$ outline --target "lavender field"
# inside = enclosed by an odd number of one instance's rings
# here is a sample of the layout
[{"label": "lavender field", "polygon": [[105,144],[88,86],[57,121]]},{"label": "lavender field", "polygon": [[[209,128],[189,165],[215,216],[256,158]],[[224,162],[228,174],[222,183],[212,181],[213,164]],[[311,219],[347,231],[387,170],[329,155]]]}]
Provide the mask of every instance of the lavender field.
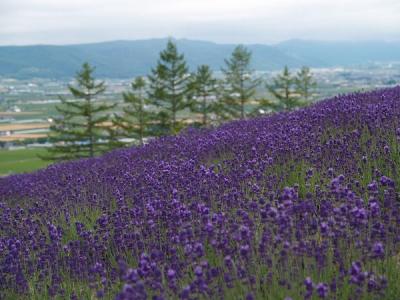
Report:
[{"label": "lavender field", "polygon": [[294,112],[276,114],[262,118],[228,123],[217,129],[203,130],[189,130],[177,136],[157,139],[144,146],[114,151],[100,158],[57,164],[32,174],[16,175],[0,179],[0,299],[293,299],[400,299],[400,98],[400,87],[378,91],[340,96]]}]

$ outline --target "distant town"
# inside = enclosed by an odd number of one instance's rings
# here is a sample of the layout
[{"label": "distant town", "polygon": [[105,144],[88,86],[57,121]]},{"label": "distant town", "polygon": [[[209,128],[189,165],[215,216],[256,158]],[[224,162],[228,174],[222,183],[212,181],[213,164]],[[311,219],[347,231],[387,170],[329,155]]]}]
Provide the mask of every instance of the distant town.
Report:
[{"label": "distant town", "polygon": [[[0,147],[5,148],[12,148],[46,146],[49,128],[56,113],[55,106],[60,103],[59,96],[69,97],[68,85],[73,83],[73,80],[61,80],[37,78],[28,80],[22,80],[0,77]],[[371,63],[366,65],[354,67],[314,68],[312,72],[318,84],[314,102],[339,94],[394,86],[400,82],[400,61],[391,63]],[[105,79],[107,90],[100,100],[110,102],[122,102],[122,92],[127,91],[133,79]],[[281,71],[255,72],[255,76],[267,80]],[[266,88],[262,86],[257,89],[256,97],[270,97]],[[215,77],[220,76],[219,72],[215,72]]]}]

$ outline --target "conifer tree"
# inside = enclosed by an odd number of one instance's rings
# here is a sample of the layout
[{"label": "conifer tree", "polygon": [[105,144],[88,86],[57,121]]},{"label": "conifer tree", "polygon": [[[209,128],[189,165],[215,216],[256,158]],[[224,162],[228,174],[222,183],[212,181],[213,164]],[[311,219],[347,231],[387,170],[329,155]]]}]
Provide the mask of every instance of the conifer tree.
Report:
[{"label": "conifer tree", "polygon": [[296,75],[295,81],[297,94],[300,94],[301,98],[306,102],[310,101],[312,98],[313,93],[316,88],[317,84],[315,80],[314,79],[309,67],[304,66],[301,69]]},{"label": "conifer tree", "polygon": [[280,109],[287,110],[291,110],[300,105],[299,98],[295,94],[295,79],[290,72],[288,67],[285,65],[283,72],[275,77],[272,84],[267,84],[267,88],[272,95],[279,101],[278,105]]},{"label": "conifer tree", "polygon": [[251,63],[251,52],[242,45],[238,45],[233,51],[230,58],[225,60],[226,67],[222,69],[226,80],[226,92],[224,98],[224,108],[227,114],[227,117],[244,119],[246,114],[245,111],[245,104],[254,96],[256,87],[259,83],[259,80],[253,78],[253,71],[250,67]]},{"label": "conifer tree", "polygon": [[216,115],[218,111],[217,92],[217,80],[213,77],[211,69],[208,65],[202,65],[198,67],[197,72],[193,75],[191,79],[190,88],[192,96],[191,108],[192,112],[201,114],[202,118],[201,122],[202,126],[207,126],[209,123],[210,114]]},{"label": "conifer tree", "polygon": [[60,116],[54,118],[54,123],[50,128],[50,140],[54,146],[48,149],[48,154],[42,157],[43,159],[56,160],[65,160],[92,157],[108,150],[108,131],[104,123],[110,120],[107,113],[114,105],[103,104],[97,103],[97,97],[105,92],[106,87],[104,82],[97,82],[93,76],[94,68],[87,63],[84,63],[81,70],[77,73],[76,78],[77,86],[70,85],[69,90],[75,99],[70,101],[60,96],[61,104],[55,107]]},{"label": "conifer tree", "polygon": [[124,105],[122,115],[118,115],[114,116],[112,133],[113,139],[113,146],[123,146],[125,143],[120,140],[124,138],[132,138],[137,140],[140,145],[143,145],[145,137],[151,135],[151,130],[152,112],[147,109],[148,100],[146,97],[146,81],[141,77],[137,77],[131,85],[132,91],[123,93]]},{"label": "conifer tree", "polygon": [[167,129],[169,133],[176,133],[182,128],[183,124],[178,118],[178,113],[187,108],[189,104],[187,100],[188,90],[188,81],[189,79],[188,68],[183,54],[178,53],[175,43],[169,40],[166,49],[160,53],[160,58],[156,67],[151,71],[151,75],[149,76],[150,82],[149,98],[152,104],[159,108],[159,111],[157,117],[162,135],[165,129]]}]

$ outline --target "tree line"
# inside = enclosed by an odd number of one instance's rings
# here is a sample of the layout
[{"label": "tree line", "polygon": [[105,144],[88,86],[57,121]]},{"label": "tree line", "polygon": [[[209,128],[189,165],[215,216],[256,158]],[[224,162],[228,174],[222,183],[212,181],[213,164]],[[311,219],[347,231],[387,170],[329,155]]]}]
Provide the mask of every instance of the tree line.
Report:
[{"label": "tree line", "polygon": [[[53,144],[44,159],[57,160],[66,160],[96,156],[112,149],[134,143],[142,145],[147,138],[177,133],[188,125],[205,127],[235,119],[241,119],[271,111],[291,110],[308,103],[312,98],[316,87],[316,83],[308,67],[303,67],[297,74],[292,74],[287,66],[283,72],[272,78],[272,82],[264,84],[274,99],[256,97],[256,92],[262,83],[262,79],[256,77],[251,65],[251,52],[242,45],[236,47],[229,58],[225,60],[225,66],[222,70],[223,78],[216,78],[208,65],[200,65],[194,73],[190,73],[184,56],[179,52],[175,43],[170,40],[159,56],[158,62],[147,77],[137,77],[132,83],[129,91],[123,93],[123,103],[119,113],[113,113],[117,104],[110,104],[98,98],[106,91],[105,83],[94,78],[94,68],[85,62],[76,76],[76,84],[67,87],[74,98],[70,101],[61,96],[61,104],[56,106],[57,114],[50,129],[49,139]],[[194,116],[200,117],[193,121]]]}]

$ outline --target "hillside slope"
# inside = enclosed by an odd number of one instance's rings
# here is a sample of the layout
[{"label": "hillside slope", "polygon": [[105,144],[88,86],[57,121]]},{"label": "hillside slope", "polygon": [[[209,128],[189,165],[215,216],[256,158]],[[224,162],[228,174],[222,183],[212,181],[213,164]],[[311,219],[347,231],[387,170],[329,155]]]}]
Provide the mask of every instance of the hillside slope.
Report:
[{"label": "hillside slope", "polygon": [[399,294],[400,265],[397,260],[400,252],[400,202],[397,195],[400,185],[400,87],[336,97],[298,111],[250,120],[232,122],[215,129],[201,131],[191,130],[178,136],[157,139],[145,146],[119,150],[98,158],[52,165],[46,169],[30,174],[12,176],[0,179],[0,277],[0,298],[31,298],[44,299],[54,295],[69,297],[90,298],[97,294],[108,299],[174,299],[178,298],[231,299],[311,299],[325,298],[332,299],[395,299]]}]

